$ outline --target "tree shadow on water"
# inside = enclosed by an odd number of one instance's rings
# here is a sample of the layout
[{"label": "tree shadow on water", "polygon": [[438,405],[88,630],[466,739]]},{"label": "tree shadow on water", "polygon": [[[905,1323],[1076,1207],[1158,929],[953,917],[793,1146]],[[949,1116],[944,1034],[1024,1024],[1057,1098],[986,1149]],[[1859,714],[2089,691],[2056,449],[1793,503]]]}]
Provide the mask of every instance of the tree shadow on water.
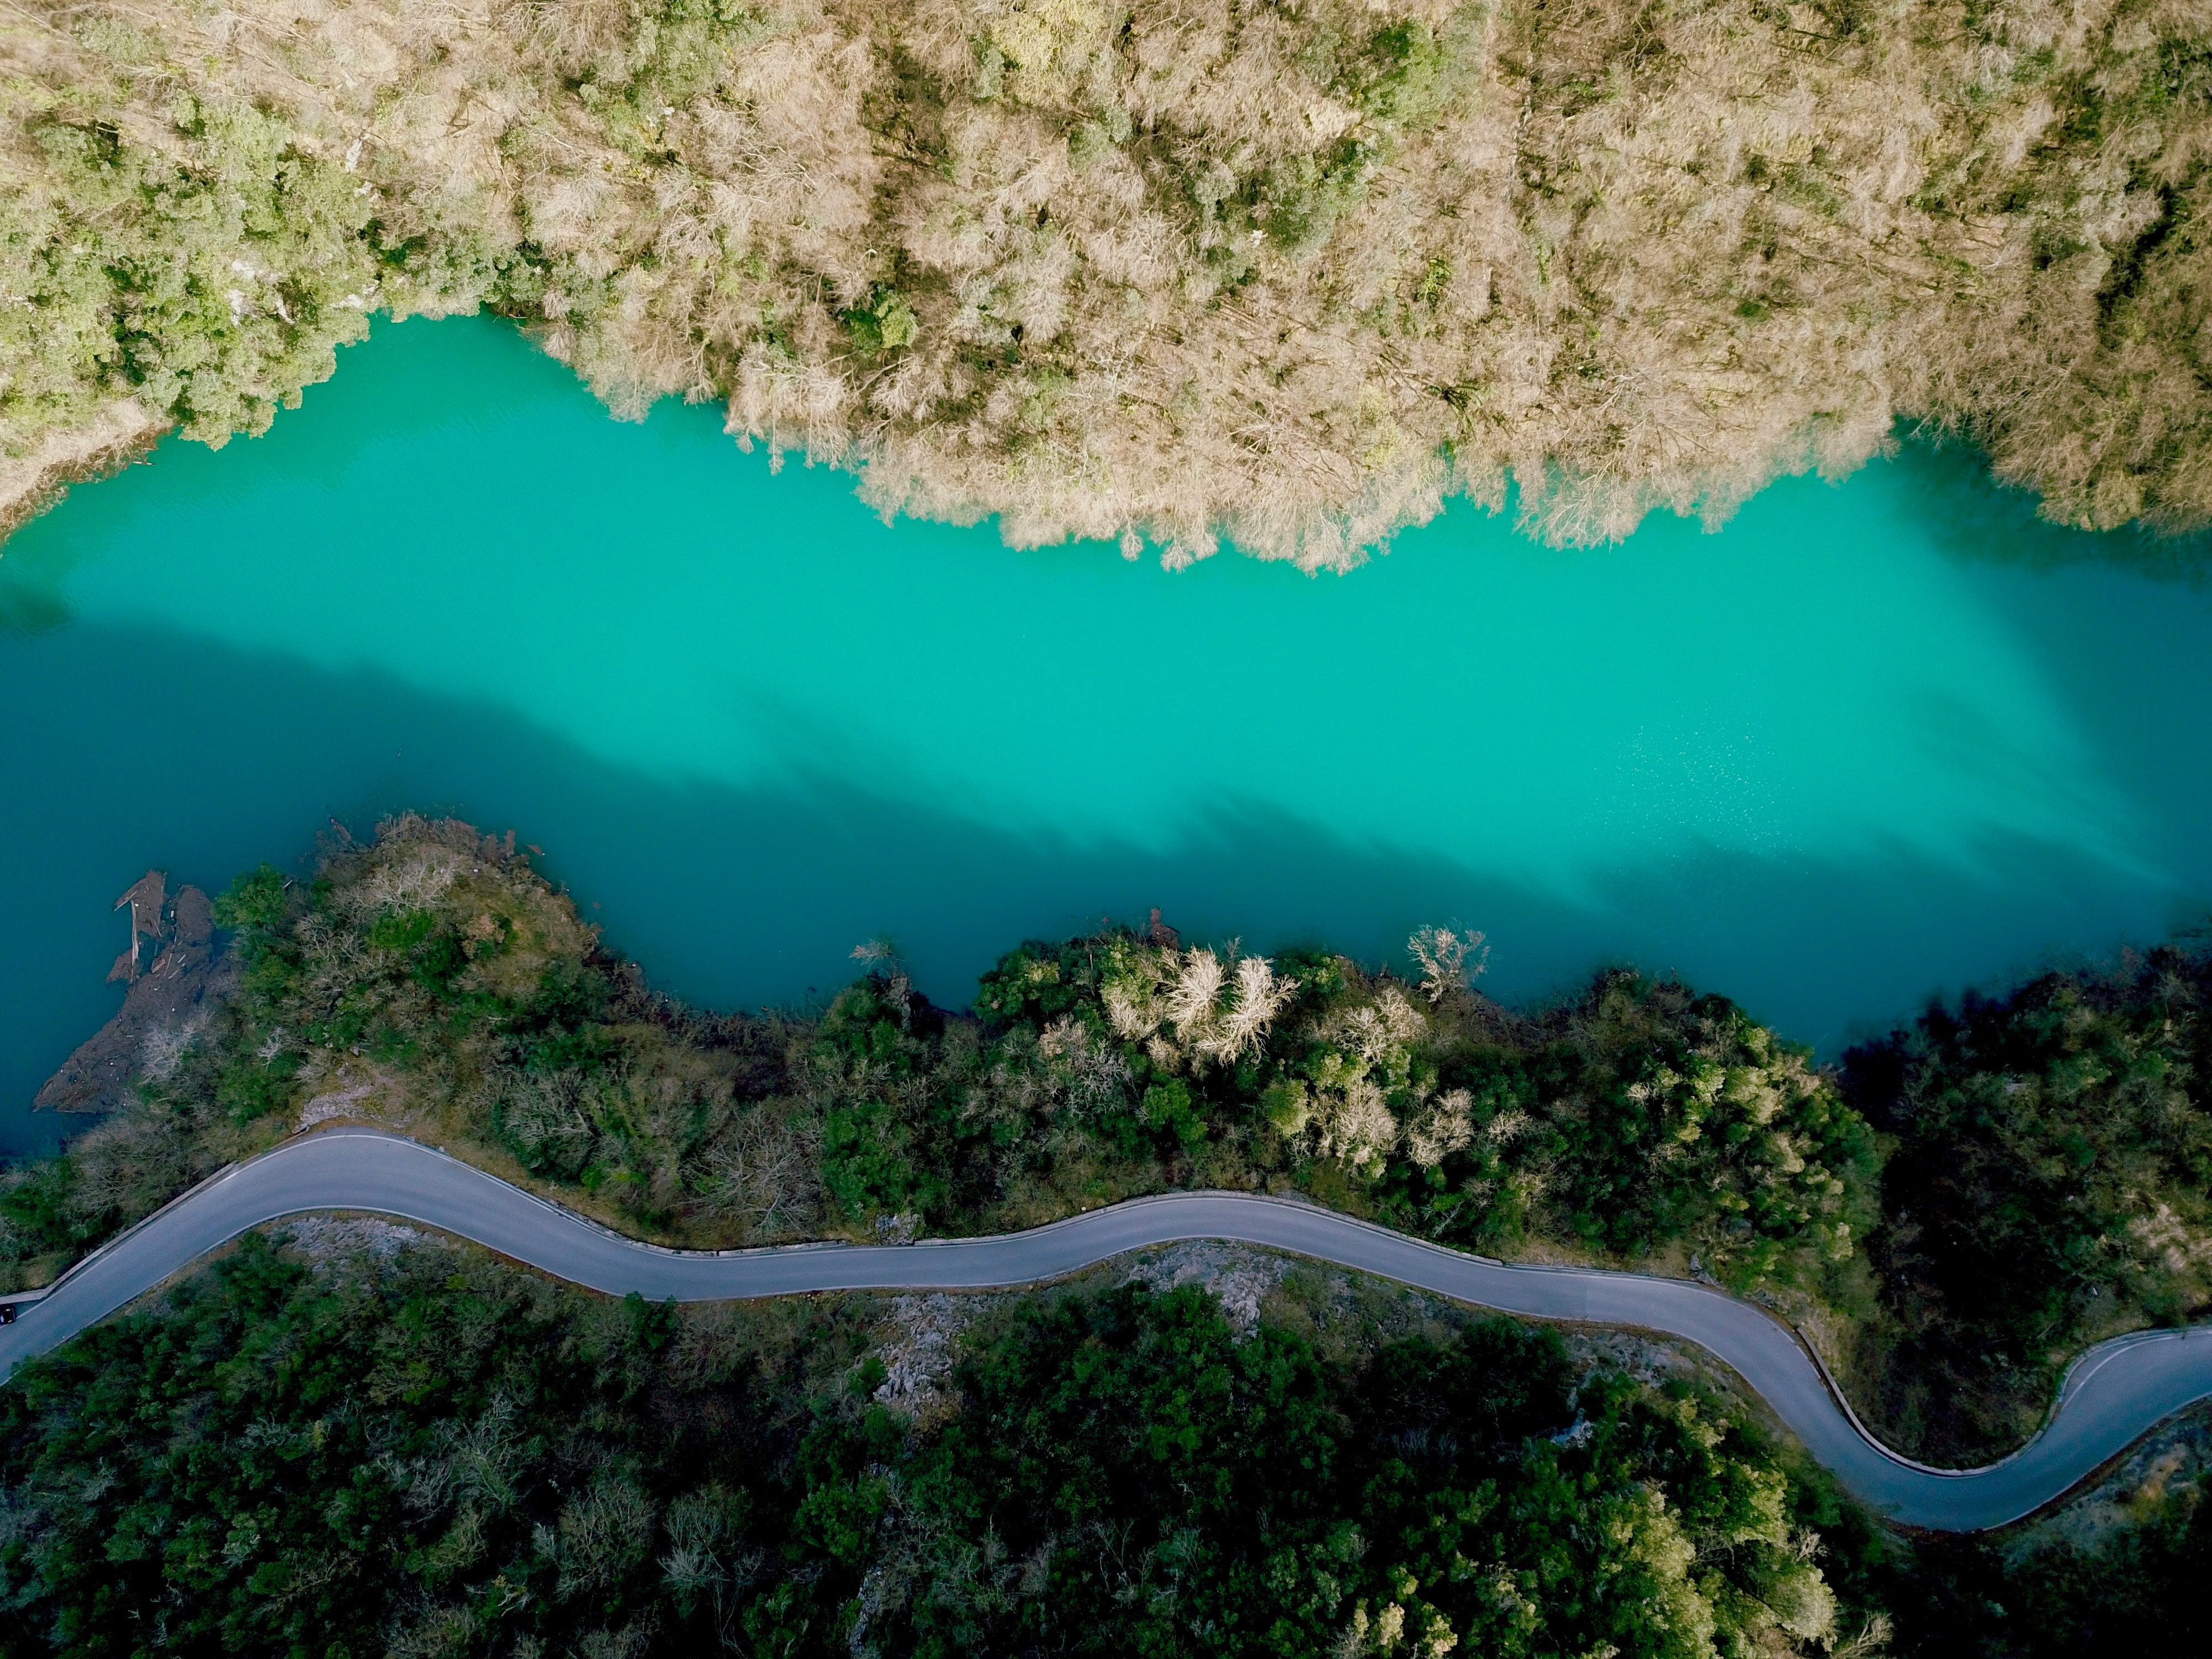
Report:
[{"label": "tree shadow on water", "polygon": [[1907,434],[1896,462],[1917,518],[1943,551],[1963,562],[2051,569],[2078,564],[2103,564],[2156,580],[2202,587],[2212,585],[2212,529],[2172,535],[2139,525],[2100,533],[2055,524],[2039,515],[2039,497],[2034,491],[1996,479],[1983,451],[1969,442]]},{"label": "tree shadow on water", "polygon": [[304,872],[316,836],[334,818],[365,834],[380,814],[409,807],[449,811],[545,848],[544,867],[664,990],[715,1007],[805,1003],[845,981],[857,942],[890,935],[934,999],[963,1006],[980,971],[1024,937],[1065,934],[1158,908],[1188,935],[1269,950],[1305,941],[1386,960],[1416,925],[1439,921],[1487,929],[1494,948],[1489,991],[1522,1003],[1564,990],[1606,961],[1679,972],[1826,1052],[1966,981],[2033,966],[2053,948],[2101,951],[2172,926],[2170,896],[2026,840],[1979,848],[1971,870],[1937,866],[1900,848],[1846,864],[1760,860],[1708,847],[1592,878],[1583,892],[1560,893],[1417,851],[1353,842],[1269,807],[1227,799],[1200,806],[1167,846],[1003,829],[852,776],[799,775],[749,788],[651,776],[605,763],[504,709],[417,692],[376,673],[337,674],[173,635],[84,625],[0,642],[0,700],[24,714],[0,729],[0,924],[15,947],[0,963],[0,1146],[49,1141],[58,1126],[25,1110],[39,1083],[117,1004],[101,976],[119,945],[113,896],[150,866],[211,889],[263,860]]}]

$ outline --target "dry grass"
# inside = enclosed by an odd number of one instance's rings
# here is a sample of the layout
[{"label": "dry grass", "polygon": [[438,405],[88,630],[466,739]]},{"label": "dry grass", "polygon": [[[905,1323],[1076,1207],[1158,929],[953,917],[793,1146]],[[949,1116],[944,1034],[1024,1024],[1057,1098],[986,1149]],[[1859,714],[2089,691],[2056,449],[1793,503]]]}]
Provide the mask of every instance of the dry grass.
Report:
[{"label": "dry grass", "polygon": [[[1656,507],[1717,519],[1778,473],[1847,471],[1883,448],[1900,416],[1967,432],[2069,524],[2191,526],[2212,520],[2212,28],[2192,0],[1682,0],[1449,6],[1444,0],[32,0],[0,23],[9,108],[0,241],[0,449],[22,458],[132,397],[200,437],[257,426],[376,310],[515,313],[626,416],[664,394],[726,401],[736,436],[855,467],[879,507],[963,520],[994,513],[1015,544],[1114,537],[1182,562],[1229,538],[1259,555],[1339,567],[1456,490],[1496,503],[1516,477],[1532,527],[1559,542],[1620,536]],[[188,246],[158,304],[132,272],[169,246]],[[244,205],[179,215],[178,197]]]}]

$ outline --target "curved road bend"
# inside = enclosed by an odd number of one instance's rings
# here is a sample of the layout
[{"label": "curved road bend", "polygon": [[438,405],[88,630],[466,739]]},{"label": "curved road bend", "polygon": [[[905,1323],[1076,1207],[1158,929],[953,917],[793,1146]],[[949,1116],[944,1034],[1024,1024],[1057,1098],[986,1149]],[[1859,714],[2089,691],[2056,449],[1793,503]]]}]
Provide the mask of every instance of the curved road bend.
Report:
[{"label": "curved road bend", "polygon": [[1863,1432],[1791,1331],[1758,1306],[1694,1283],[1601,1270],[1492,1264],[1298,1202],[1247,1194],[1189,1192],[1133,1200],[1019,1234],[901,1246],[806,1244],[721,1253],[683,1253],[627,1239],[426,1146],[374,1130],[338,1129],[305,1137],[217,1175],[87,1258],[0,1332],[0,1376],[118,1310],[195,1260],[257,1224],[307,1211],[379,1212],[435,1227],[596,1291],[687,1301],[726,1300],[840,1290],[971,1290],[1012,1286],[1060,1277],[1133,1249],[1212,1238],[1284,1250],[1512,1315],[1651,1330],[1699,1344],[1732,1368],[1850,1492],[1899,1522],[1931,1529],[1976,1530],[2016,1519],[2057,1497],[2175,1409],[2212,1394],[2212,1327],[2124,1337],[2090,1351],[2070,1373],[2047,1429],[2016,1455],[1980,1470],[1944,1473],[1899,1459]]}]

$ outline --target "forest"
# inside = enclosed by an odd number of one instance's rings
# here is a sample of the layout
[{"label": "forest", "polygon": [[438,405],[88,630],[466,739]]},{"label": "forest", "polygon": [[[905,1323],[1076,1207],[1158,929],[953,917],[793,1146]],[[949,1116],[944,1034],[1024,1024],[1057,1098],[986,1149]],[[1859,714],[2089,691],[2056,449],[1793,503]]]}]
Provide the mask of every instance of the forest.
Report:
[{"label": "forest", "polygon": [[762,1310],[685,1310],[592,1298],[430,1241],[395,1239],[353,1249],[260,1235],[145,1311],[100,1328],[21,1373],[0,1400],[0,1650],[13,1654],[684,1654],[1300,1653],[1698,1655],[1843,1650],[1882,1615],[1844,1602],[1816,1559],[1835,1506],[1707,1397],[1576,1361],[1554,1334],[1465,1318],[1358,1346],[1267,1321],[1241,1334],[1204,1289],[1100,1285],[1009,1300],[975,1318],[926,1393],[891,1390],[878,1344],[896,1311],[844,1297]]},{"label": "forest", "polygon": [[[1412,1348],[1281,1290],[1241,1325],[1206,1295],[1096,1285],[1069,1299],[1011,1297],[957,1341],[958,1382],[940,1387],[877,1304],[678,1313],[574,1296],[417,1240],[352,1249],[260,1242],[0,1394],[3,1566],[41,1651],[108,1651],[70,1634],[174,1615],[177,1645],[286,1652],[337,1620],[404,1652],[694,1650],[710,1629],[736,1651],[975,1651],[1243,1646],[1267,1651],[1575,1652],[1850,1650],[2110,1652],[2172,1619],[2206,1539],[2185,1446],[2117,1499],[2118,1528],[1917,1543],[1885,1533],[1771,1447],[1713,1379],[1636,1373],[1511,1327],[1440,1312]],[[46,1158],[0,1174],[0,1273],[33,1285],[222,1164],[320,1122],[368,1121],[428,1139],[632,1233],[690,1246],[1006,1231],[1148,1190],[1201,1186],[1289,1192],[1465,1249],[1700,1275],[1776,1307],[1820,1346],[1871,1428],[1915,1456],[1964,1464],[2001,1455],[2035,1430],[2067,1360],[2106,1334],[2201,1316],[2212,1300],[2202,1023],[2212,956],[2190,942],[1944,1007],[1823,1067],[1720,997],[1612,969],[1552,1006],[1511,1011],[1479,994],[1480,938],[1424,928],[1396,970],[1306,949],[1266,957],[1181,941],[1163,923],[1013,950],[963,1012],[933,1006],[881,943],[860,947],[854,982],[813,1010],[713,1015],[656,996],[508,839],[410,815],[326,843],[311,874],[251,871],[213,902],[220,951],[190,945],[215,989],[139,1042],[149,1062],[126,1100]],[[452,1462],[496,1428],[544,1484],[470,1498],[459,1462],[410,1498],[426,1445]],[[642,1539],[579,1601],[560,1551],[605,1522]],[[696,1504],[669,1482],[722,1465],[683,1447],[695,1417],[732,1437],[732,1474]],[[252,1511],[246,1527],[130,1554],[125,1534]],[[1280,1516],[1238,1458],[1300,1446]],[[1664,1626],[1627,1628],[1594,1584],[1655,1573],[1634,1599]],[[1200,1444],[1224,1462],[1171,1501],[1156,1484]],[[184,1455],[168,1422],[277,1449]],[[1475,1396],[1520,1416],[1476,1432],[1437,1402]],[[118,1493],[65,1525],[53,1492]],[[1127,1414],[1157,1392],[1206,1423]],[[605,1441],[529,1428],[532,1404]],[[1974,1611],[2014,1603],[2037,1611],[2016,1626]],[[197,1492],[131,1519],[146,1492]],[[99,1562],[145,1561],[126,1589]],[[567,1510],[611,1480],[605,1513]],[[122,1478],[120,1458],[185,1460]],[[449,1383],[433,1355],[477,1355]],[[266,1464],[267,1493],[228,1486]],[[1601,1533],[1626,1555],[1577,1554]]]},{"label": "forest", "polygon": [[664,396],[722,404],[735,441],[852,469],[879,508],[999,526],[1019,546],[1094,537],[1181,565],[1221,546],[1338,568],[1458,494],[1498,507],[1514,491],[1528,529],[1560,543],[1618,538],[1653,509],[1720,518],[1778,474],[1849,472],[1911,428],[1968,438],[2064,525],[2191,529],[2212,517],[2212,285],[2204,279],[2212,149],[2212,28],[2192,0],[244,0],[214,10],[164,0],[26,0],[0,26],[0,525],[168,429],[210,443],[263,428],[379,317],[491,311],[516,320],[628,417]]},{"label": "forest", "polygon": [[349,1118],[406,1129],[641,1235],[703,1249],[829,1236],[999,1231],[1042,1223],[1085,1206],[1177,1185],[1291,1190],[1411,1231],[1487,1251],[1668,1262],[1748,1291],[1846,1300],[1863,1287],[1861,1238],[1875,1215],[1877,1150],[1866,1124],[1807,1059],[1722,999],[1613,970],[1562,1007],[1520,1016],[1474,993],[1480,941],[1433,929],[1412,942],[1426,965],[1404,978],[1316,950],[1267,958],[1122,929],[1012,951],[984,976],[971,1012],[931,1006],[884,946],[862,945],[860,977],[818,1011],[712,1016],[655,995],[509,842],[410,815],[387,822],[372,842],[337,843],[305,881],[266,867],[243,876],[212,905],[236,980],[196,1029],[141,1042],[160,1058],[123,1108],[72,1140],[66,1158],[15,1170],[0,1200],[0,1263],[36,1279],[219,1164],[316,1123]]},{"label": "forest", "polygon": [[1819,1346],[1869,1421],[1900,1449],[1941,1462],[1997,1455],[2033,1431],[2063,1364],[2093,1340],[2212,1307],[2212,1137],[2202,1009],[2212,990],[2212,955],[2184,943],[2130,959],[2107,977],[2054,974],[2001,998],[1971,997],[1823,1067],[1723,997],[1612,968],[1549,1006],[1512,1011],[1480,994],[1480,936],[1425,928],[1396,972],[1310,948],[1267,957],[1182,942],[1164,925],[1018,947],[986,974],[968,1011],[932,1006],[884,945],[859,947],[855,981],[817,1009],[712,1015],[657,995],[508,840],[407,814],[365,841],[331,840],[308,877],[252,871],[215,901],[222,988],[134,1042],[151,1058],[146,1075],[64,1152],[0,1176],[0,1273],[33,1284],[219,1165],[321,1121],[368,1121],[432,1140],[632,1233],[687,1247],[1007,1231],[1146,1192],[1193,1186],[1289,1192],[1440,1242],[1499,1256],[1632,1265],[1705,1278],[1783,1310]]}]

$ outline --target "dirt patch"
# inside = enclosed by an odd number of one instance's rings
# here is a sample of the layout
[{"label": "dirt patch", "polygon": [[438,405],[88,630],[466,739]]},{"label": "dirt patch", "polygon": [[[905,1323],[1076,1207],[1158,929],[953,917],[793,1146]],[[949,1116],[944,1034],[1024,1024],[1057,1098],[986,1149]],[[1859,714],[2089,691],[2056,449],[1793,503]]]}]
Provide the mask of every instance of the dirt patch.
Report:
[{"label": "dirt patch", "polygon": [[349,1066],[339,1071],[303,1103],[295,1123],[295,1133],[301,1133],[335,1121],[357,1121],[398,1127],[405,1123],[405,1112],[387,1109],[389,1103],[405,1100],[404,1089],[392,1078],[372,1070],[365,1076]]},{"label": "dirt patch", "polygon": [[375,1216],[339,1216],[317,1214],[294,1218],[278,1224],[275,1235],[319,1271],[343,1261],[367,1255],[380,1263],[390,1263],[404,1248],[421,1241],[427,1236],[416,1228]]}]

